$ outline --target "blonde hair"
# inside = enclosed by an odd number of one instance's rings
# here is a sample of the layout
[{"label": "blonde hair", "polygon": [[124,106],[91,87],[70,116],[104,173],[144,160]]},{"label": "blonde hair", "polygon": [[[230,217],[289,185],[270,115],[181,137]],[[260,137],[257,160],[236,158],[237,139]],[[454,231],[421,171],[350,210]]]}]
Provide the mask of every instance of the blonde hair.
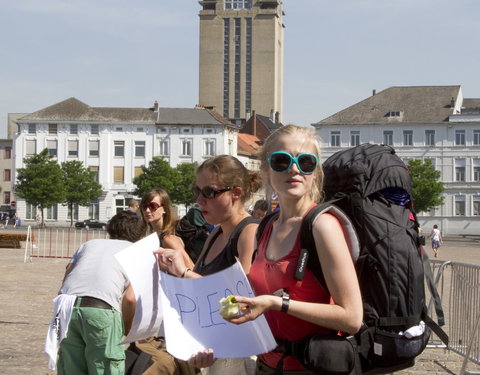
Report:
[{"label": "blonde hair", "polygon": [[[163,215],[162,228],[162,233],[175,234],[175,226],[176,222],[173,215],[173,211],[171,202],[170,198],[168,194],[165,190],[161,189],[152,189],[144,194],[141,201],[140,206],[143,207],[150,202],[157,196],[159,197],[160,203],[164,209],[165,214]],[[153,229],[151,224],[149,222],[149,226],[151,230]],[[144,215],[144,211],[142,208],[142,215],[145,219]]]},{"label": "blonde hair", "polygon": [[[310,142],[314,149],[314,154],[316,154],[320,163],[320,144],[316,135],[313,129],[308,128],[295,125],[286,125],[278,129],[267,138],[258,155],[260,160],[260,167],[265,184],[271,188],[271,182],[269,176],[270,167],[267,159],[269,155],[277,150],[279,138],[295,135],[299,135]],[[321,165],[319,165],[314,173],[314,183],[312,186],[311,194],[312,198],[315,202],[319,202],[323,201],[324,197],[323,189],[324,177],[323,171]]]},{"label": "blonde hair", "polygon": [[220,155],[208,159],[201,164],[197,169],[197,173],[205,170],[211,173],[216,181],[216,183],[224,187],[241,187],[243,192],[241,202],[244,203],[262,186],[262,180],[258,172],[250,171],[236,158],[230,155]]}]

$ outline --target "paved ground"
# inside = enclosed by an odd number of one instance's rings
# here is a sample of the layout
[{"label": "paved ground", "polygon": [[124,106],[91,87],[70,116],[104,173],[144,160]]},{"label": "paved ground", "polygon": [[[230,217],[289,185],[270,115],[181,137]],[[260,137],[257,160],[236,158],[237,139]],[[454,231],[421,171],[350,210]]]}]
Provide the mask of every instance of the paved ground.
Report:
[{"label": "paved ground", "polygon": [[[47,360],[43,353],[43,348],[46,331],[51,318],[52,306],[51,300],[54,298],[61,283],[67,260],[63,259],[42,259],[36,258],[31,262],[24,263],[24,249],[0,249],[0,375],[53,375],[47,368]],[[454,353],[440,349],[434,349],[428,348],[419,358],[415,367],[401,372],[402,374],[431,375],[459,374],[462,363],[462,358]],[[440,250],[439,259],[456,261],[473,264],[480,264],[480,243],[477,238],[466,238],[459,237],[446,239],[444,245]],[[433,257],[430,248],[429,255]]]}]

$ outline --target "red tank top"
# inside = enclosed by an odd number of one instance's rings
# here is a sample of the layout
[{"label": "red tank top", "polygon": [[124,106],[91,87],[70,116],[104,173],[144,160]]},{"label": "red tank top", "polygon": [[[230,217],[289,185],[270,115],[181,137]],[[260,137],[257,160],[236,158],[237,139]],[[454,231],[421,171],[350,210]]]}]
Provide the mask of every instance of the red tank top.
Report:
[{"label": "red tank top", "polygon": [[[296,281],[294,277],[301,249],[300,235],[297,236],[294,246],[286,256],[275,261],[268,261],[265,256],[267,246],[272,230],[274,219],[265,227],[258,244],[258,252],[249,272],[249,278],[256,295],[271,295],[282,289],[288,292],[292,300],[321,303],[331,303],[331,296],[321,285],[310,270],[306,269],[302,281]],[[278,311],[270,310],[264,313],[273,334],[277,338],[292,341],[299,340],[311,334],[322,334],[331,333],[331,329],[325,328],[284,313]],[[282,353],[269,352],[260,356],[263,361],[270,367],[275,368],[283,355]],[[304,369],[296,359],[289,356],[284,359],[284,370],[300,370]]]}]

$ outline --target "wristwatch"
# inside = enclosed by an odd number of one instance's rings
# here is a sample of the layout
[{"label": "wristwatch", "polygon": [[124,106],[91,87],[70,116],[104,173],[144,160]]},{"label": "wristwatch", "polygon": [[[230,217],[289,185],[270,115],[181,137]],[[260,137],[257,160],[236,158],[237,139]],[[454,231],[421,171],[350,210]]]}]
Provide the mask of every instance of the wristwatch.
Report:
[{"label": "wristwatch", "polygon": [[288,311],[289,306],[290,298],[289,294],[285,291],[284,290],[282,297],[282,301],[281,312],[287,313]]}]

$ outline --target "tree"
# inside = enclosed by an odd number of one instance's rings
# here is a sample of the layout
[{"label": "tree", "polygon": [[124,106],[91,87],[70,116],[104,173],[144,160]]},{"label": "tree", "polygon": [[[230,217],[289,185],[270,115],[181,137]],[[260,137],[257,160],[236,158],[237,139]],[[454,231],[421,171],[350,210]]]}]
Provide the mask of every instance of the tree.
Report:
[{"label": "tree", "polygon": [[173,202],[183,204],[187,207],[195,202],[196,198],[194,196],[192,192],[192,186],[195,184],[196,176],[197,163],[186,163],[177,165],[176,170],[179,176],[179,182],[175,188],[171,193],[170,196]]},{"label": "tree", "polygon": [[71,226],[73,226],[73,207],[76,203],[80,206],[88,206],[92,200],[99,198],[102,194],[102,187],[95,179],[95,174],[88,169],[83,167],[83,163],[81,161],[73,160],[64,162],[60,165],[63,173],[63,179],[66,193],[65,198],[65,203],[72,214],[71,217]]},{"label": "tree", "polygon": [[164,189],[166,191],[170,194],[179,183],[180,178],[177,171],[171,167],[168,162],[160,157],[154,157],[150,162],[148,167],[142,166],[143,173],[133,179],[133,182],[137,187],[134,192],[135,195],[142,196],[150,190],[158,188]]},{"label": "tree", "polygon": [[52,160],[53,156],[48,154],[48,149],[44,149],[43,151],[30,157],[24,158],[25,168],[18,168],[17,181],[15,188],[15,192],[17,196],[26,200],[26,202],[40,208],[41,214],[41,225],[44,226],[44,208],[47,208],[55,204],[63,202],[65,198],[65,189],[62,170],[55,160]]},{"label": "tree", "polygon": [[444,191],[444,184],[439,180],[441,176],[440,172],[436,171],[430,159],[426,159],[423,162],[418,159],[413,159],[409,161],[409,169],[412,180],[412,196],[415,210],[418,212],[425,212],[435,207],[440,206],[443,202],[442,192]]}]

